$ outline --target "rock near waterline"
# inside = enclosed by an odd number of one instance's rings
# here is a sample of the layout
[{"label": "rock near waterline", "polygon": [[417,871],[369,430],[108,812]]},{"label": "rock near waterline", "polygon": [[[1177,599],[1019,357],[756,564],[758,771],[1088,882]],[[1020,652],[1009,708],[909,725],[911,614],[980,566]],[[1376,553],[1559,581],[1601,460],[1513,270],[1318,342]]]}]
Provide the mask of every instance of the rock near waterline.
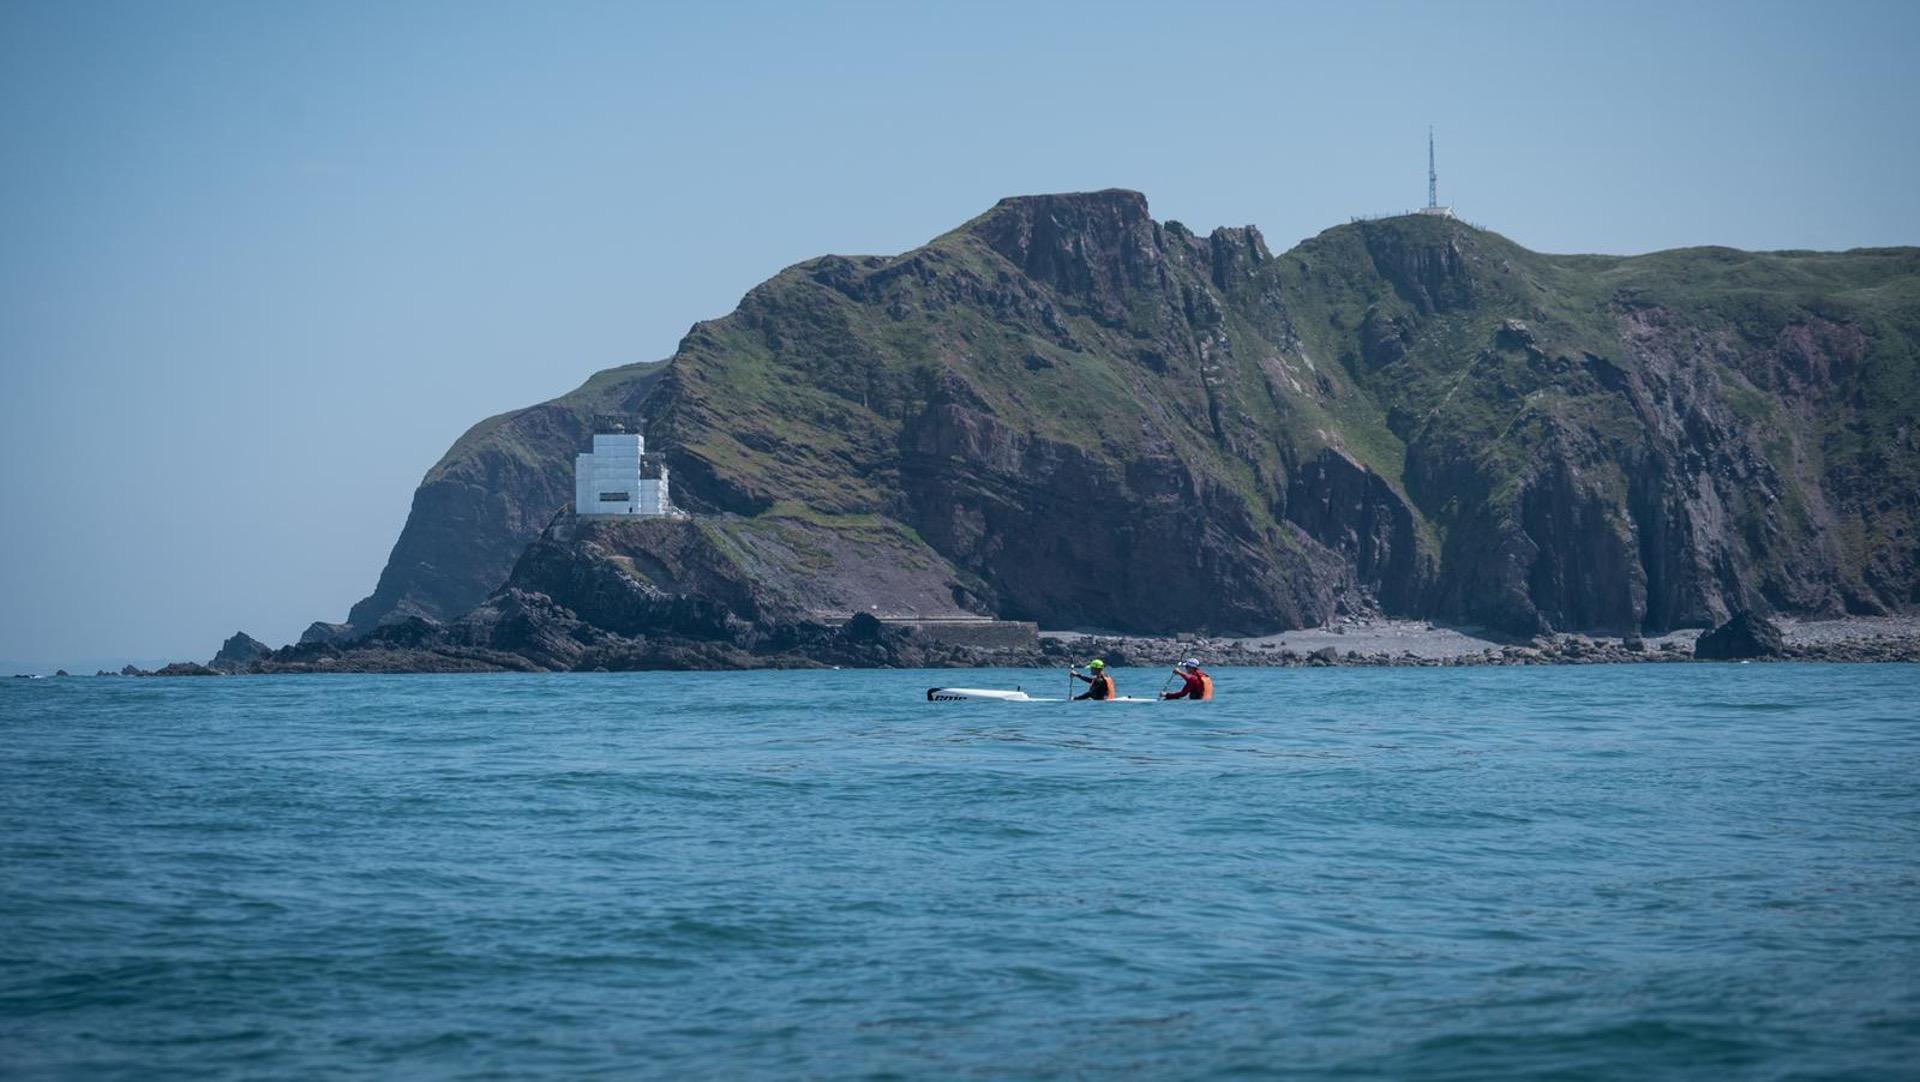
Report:
[{"label": "rock near waterline", "polygon": [[1780,628],[1764,616],[1748,611],[1741,611],[1723,624],[1699,636],[1694,645],[1694,657],[1703,660],[1737,660],[1781,657],[1787,653],[1785,639]]}]

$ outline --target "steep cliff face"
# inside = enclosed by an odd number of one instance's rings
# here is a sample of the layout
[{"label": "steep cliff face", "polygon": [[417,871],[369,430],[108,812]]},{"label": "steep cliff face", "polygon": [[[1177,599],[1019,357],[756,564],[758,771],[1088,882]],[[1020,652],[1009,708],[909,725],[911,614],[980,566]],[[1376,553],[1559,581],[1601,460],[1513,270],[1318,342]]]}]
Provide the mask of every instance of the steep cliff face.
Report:
[{"label": "steep cliff face", "polygon": [[572,501],[572,455],[590,446],[596,416],[632,414],[665,375],[663,364],[625,366],[599,373],[573,393],[556,400],[482,421],[469,430],[429,472],[414,496],[409,516],[373,594],[354,605],[347,623],[362,633],[382,623],[415,616],[444,621],[472,607],[499,585],[526,545],[539,535],[557,510]]},{"label": "steep cliff face", "polygon": [[[1403,218],[1331,230],[1291,253],[1300,290],[1288,290],[1341,359],[1403,445],[1407,493],[1442,541],[1440,571],[1419,612],[1524,632],[1574,628],[1619,631],[1713,624],[1746,607],[1801,613],[1880,612],[1911,605],[1920,566],[1912,540],[1916,467],[1911,435],[1920,389],[1914,318],[1920,311],[1920,251],[1755,254],[1708,249],[1621,258],[1542,256],[1454,222]],[[1863,485],[1865,471],[1888,471]]]},{"label": "steep cliff face", "polygon": [[[794,583],[872,580],[866,606],[926,607],[1117,630],[1265,631],[1319,623],[1344,607],[1474,622],[1520,634],[1556,629],[1649,630],[1716,622],[1732,611],[1881,612],[1920,606],[1920,461],[1914,428],[1920,412],[1920,251],[1753,254],[1704,249],[1629,258],[1543,256],[1457,222],[1417,217],[1342,225],[1276,257],[1253,227],[1199,234],[1152,218],[1137,192],[1013,198],[923,247],[896,257],[824,257],[789,269],[750,292],[731,316],[696,325],[667,363],[602,372],[572,396],[477,425],[429,475],[378,590],[351,613],[357,629],[409,614],[447,620],[488,597],[570,494],[571,455],[585,445],[596,413],[639,414],[675,470],[677,501],[722,523],[806,522],[811,541],[761,549],[727,612],[772,627]],[[677,551],[669,529],[626,556],[637,567]],[[854,538],[892,537],[863,565]],[[604,614],[632,633],[649,620]],[[879,566],[931,570],[889,579]]]}]

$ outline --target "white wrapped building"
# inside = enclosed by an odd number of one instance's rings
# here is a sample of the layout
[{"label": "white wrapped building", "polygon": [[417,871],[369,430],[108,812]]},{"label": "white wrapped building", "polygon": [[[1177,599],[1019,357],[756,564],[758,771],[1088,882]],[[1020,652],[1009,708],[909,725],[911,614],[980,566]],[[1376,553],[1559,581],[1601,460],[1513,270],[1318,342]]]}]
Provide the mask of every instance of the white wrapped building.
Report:
[{"label": "white wrapped building", "polygon": [[576,514],[586,516],[671,516],[677,513],[671,503],[669,491],[669,471],[659,456],[646,454],[643,436],[637,433],[594,434],[592,451],[576,455],[576,492],[574,506]]}]

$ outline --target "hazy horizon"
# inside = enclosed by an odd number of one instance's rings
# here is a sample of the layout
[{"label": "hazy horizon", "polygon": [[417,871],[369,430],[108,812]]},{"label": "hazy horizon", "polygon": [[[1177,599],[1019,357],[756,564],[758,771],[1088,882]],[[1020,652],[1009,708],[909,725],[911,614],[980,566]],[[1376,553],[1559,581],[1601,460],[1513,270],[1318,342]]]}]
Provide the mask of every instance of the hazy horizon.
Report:
[{"label": "hazy horizon", "polygon": [[1760,251],[1920,245],[1920,203],[1912,199],[1920,83],[1907,52],[1920,20],[1912,6],[1751,4],[1548,6],[990,5],[951,9],[849,4],[652,11],[622,6],[12,4],[0,10],[0,134],[7,152],[0,355],[4,360],[0,664],[43,669],[206,658],[237,628],[277,646],[370,593],[424,472],[475,421],[562,394],[604,367],[668,357],[690,324],[728,313],[744,292],[788,265],[823,254],[889,254],[913,248],[1012,195],[1122,187],[1144,191],[1155,215],[1197,229],[1255,223],[1276,251],[1353,217],[1409,210],[1425,202],[1427,127],[1438,136],[1440,197],[1466,219],[1539,251],[1630,253],[1712,244]]}]

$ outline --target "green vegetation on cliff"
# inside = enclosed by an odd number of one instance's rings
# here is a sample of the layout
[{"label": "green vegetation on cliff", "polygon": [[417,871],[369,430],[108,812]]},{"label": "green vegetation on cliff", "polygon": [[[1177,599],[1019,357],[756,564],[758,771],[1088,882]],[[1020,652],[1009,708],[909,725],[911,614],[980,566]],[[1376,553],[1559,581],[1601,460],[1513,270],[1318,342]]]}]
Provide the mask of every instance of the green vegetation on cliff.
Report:
[{"label": "green vegetation on cliff", "polygon": [[1713,622],[1735,608],[1874,613],[1919,605],[1920,251],[1749,253],[1707,248],[1622,257],[1542,255],[1456,221],[1415,216],[1341,225],[1276,256],[1253,227],[1198,233],[1152,219],[1137,192],[1011,198],[923,247],[892,257],[823,257],[787,269],[749,293],[730,316],[696,325],[668,362],[607,370],[565,398],[477,424],[429,474],[379,589],[351,617],[362,628],[394,614],[450,618],[488,595],[570,494],[571,459],[600,413],[638,414],[674,468],[678,502],[766,538],[798,530],[804,543],[762,545],[758,575],[844,581],[843,553],[874,543],[902,565],[935,569],[960,608],[1057,625],[1257,631],[1319,623],[1337,610],[1375,607],[1528,633],[1553,628],[1648,630]]}]

